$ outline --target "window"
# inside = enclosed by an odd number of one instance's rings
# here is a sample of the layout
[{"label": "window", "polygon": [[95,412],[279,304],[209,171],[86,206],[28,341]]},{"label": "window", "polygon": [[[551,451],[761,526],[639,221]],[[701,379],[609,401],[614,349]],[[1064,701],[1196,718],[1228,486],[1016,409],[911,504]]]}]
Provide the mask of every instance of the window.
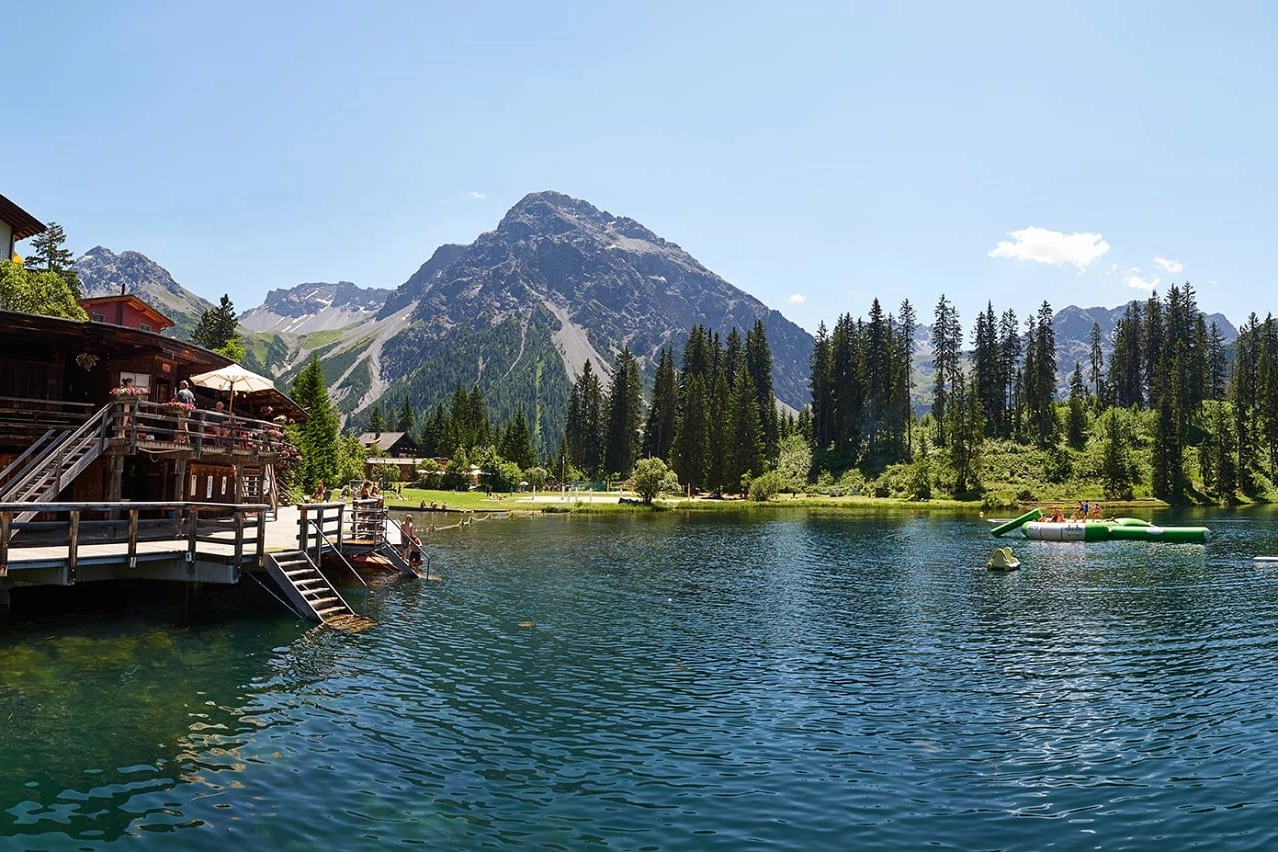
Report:
[{"label": "window", "polygon": [[135,386],[145,389],[149,391],[151,378],[150,374],[121,371],[120,376],[121,385],[125,378],[132,378]]},{"label": "window", "polygon": [[105,322],[104,315],[99,313],[92,313],[92,322]]},{"label": "window", "polygon": [[145,332],[151,332],[152,328],[150,324],[144,323],[139,324],[139,329]]}]

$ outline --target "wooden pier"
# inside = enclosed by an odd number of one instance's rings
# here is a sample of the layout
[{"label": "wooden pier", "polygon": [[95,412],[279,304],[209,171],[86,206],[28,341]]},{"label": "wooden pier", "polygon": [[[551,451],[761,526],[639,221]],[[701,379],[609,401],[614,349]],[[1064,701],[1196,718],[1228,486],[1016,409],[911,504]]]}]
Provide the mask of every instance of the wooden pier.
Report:
[{"label": "wooden pier", "polygon": [[271,577],[299,615],[313,620],[351,625],[354,614],[319,568],[334,561],[350,566],[347,557],[376,551],[401,574],[420,576],[385,538],[385,511],[380,502],[372,499],[349,506],[343,503],[311,503],[273,509],[269,504],[228,504],[184,501],[170,502],[0,503],[0,603],[7,602],[9,589],[34,586],[71,586],[90,582],[140,580],[231,585],[240,583],[245,573]]}]

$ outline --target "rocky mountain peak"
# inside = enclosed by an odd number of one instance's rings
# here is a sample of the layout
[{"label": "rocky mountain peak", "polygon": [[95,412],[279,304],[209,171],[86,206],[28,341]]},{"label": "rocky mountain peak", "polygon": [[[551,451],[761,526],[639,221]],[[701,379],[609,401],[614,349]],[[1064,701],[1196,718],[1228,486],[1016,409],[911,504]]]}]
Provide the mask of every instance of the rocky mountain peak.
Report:
[{"label": "rocky mountain peak", "polygon": [[193,296],[178,284],[167,270],[146,256],[136,251],[124,251],[118,254],[103,246],[96,246],[85,253],[74,262],[85,296],[94,297],[120,295],[122,291],[145,297],[159,290],[183,298]]}]

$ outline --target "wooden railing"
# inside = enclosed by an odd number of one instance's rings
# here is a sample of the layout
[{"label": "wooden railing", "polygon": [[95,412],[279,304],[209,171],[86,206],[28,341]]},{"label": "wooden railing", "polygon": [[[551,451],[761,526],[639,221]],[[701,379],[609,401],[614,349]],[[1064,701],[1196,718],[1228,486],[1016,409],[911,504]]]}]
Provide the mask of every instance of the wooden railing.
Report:
[{"label": "wooden railing", "polygon": [[340,553],[345,536],[345,503],[299,503],[298,534],[298,549],[308,554],[318,566],[325,551],[334,548]]},{"label": "wooden railing", "polygon": [[112,421],[108,436],[123,440],[130,449],[161,444],[167,447],[190,448],[198,458],[208,454],[263,456],[286,454],[297,451],[286,439],[279,424],[225,413],[198,409],[188,415],[174,413],[166,403],[157,403],[147,400],[117,401],[113,404]]},{"label": "wooden railing", "polygon": [[[260,564],[265,550],[265,525],[270,506],[261,504],[240,504],[233,507],[217,503],[171,502],[77,503],[59,502],[55,503],[0,503],[0,576],[7,574],[11,558],[36,548],[65,549],[69,578],[73,582],[82,548],[91,545],[124,544],[122,555],[131,567],[137,567],[138,543],[152,541],[174,541],[174,551],[183,552],[186,563],[195,563],[202,543],[232,547],[231,554],[205,552],[204,556],[220,560],[229,559],[236,565],[249,561]],[[33,511],[38,512],[36,520],[17,522],[14,516]]]}]

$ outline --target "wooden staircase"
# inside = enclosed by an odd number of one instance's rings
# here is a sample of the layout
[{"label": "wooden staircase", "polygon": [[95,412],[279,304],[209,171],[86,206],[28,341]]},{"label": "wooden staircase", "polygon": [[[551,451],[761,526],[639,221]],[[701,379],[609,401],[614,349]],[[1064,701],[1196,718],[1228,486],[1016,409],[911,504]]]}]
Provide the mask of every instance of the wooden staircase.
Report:
[{"label": "wooden staircase", "polygon": [[371,627],[375,622],[357,614],[305,553],[297,550],[268,554],[266,561],[267,572],[285,594],[290,605],[300,616],[332,628],[355,632]]},{"label": "wooden staircase", "polygon": [[[49,431],[5,469],[0,475],[0,502],[37,502],[53,500],[101,455],[106,443],[106,425],[111,406],[107,405],[98,410],[95,414],[73,431]],[[14,522],[24,522],[34,516],[35,512],[24,512],[14,517]]]}]

